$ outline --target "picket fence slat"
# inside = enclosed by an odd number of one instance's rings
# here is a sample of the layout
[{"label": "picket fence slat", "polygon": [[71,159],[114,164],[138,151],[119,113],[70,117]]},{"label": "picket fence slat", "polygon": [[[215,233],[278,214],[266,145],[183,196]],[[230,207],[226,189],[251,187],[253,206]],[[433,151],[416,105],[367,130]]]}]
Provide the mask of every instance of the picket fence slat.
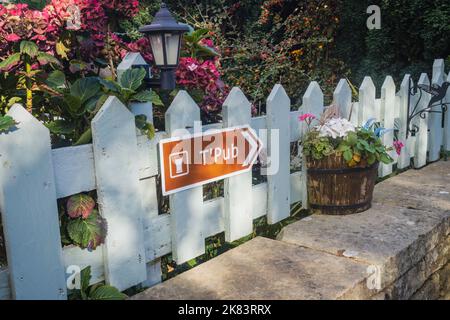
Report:
[{"label": "picket fence slat", "polygon": [[6,249],[8,256],[8,264],[13,298],[20,300],[25,299],[44,299],[61,300],[67,297],[64,273],[56,196],[55,182],[51,154],[50,134],[48,129],[21,106],[16,103],[7,114],[18,123],[14,129],[7,134],[0,134],[0,154],[2,161],[2,170],[0,170],[0,206]]},{"label": "picket fence slat", "polygon": [[[275,85],[267,101],[267,125],[268,131],[267,138],[267,150],[270,161],[269,168],[265,169],[267,175],[268,185],[268,200],[267,219],[269,224],[274,224],[290,216],[290,143],[288,143],[290,136],[290,118],[289,120],[291,102],[284,89],[281,85]],[[278,142],[285,141],[282,143]]]},{"label": "picket fence slat", "polygon": [[[202,255],[205,251],[203,229],[204,218],[203,211],[203,187],[196,187],[191,189],[182,191],[169,196],[171,214],[172,242],[172,248],[173,258],[178,264],[183,263],[196,257]],[[186,127],[194,127],[195,122],[200,122],[200,109],[188,94],[183,90],[178,93],[165,115],[166,130],[171,137],[177,137],[177,129],[186,129]]]},{"label": "picket fence slat", "polygon": [[[309,85],[303,97],[303,113],[310,113],[318,117],[323,113],[324,107],[324,99],[322,91],[319,85],[316,81],[312,81]],[[303,208],[308,209],[306,179],[303,179],[302,191],[304,189],[302,203]],[[305,163],[302,163],[302,170],[303,176],[307,176],[307,167]],[[304,123],[302,126],[302,134],[305,134],[307,128]],[[312,124],[313,126],[317,124],[317,119]]]},{"label": "picket fence slat", "polygon": [[346,79],[341,79],[338,84],[334,92],[333,97],[333,103],[337,105],[339,109],[341,117],[342,117],[349,120],[350,118],[351,113],[352,93],[349,85]]},{"label": "picket fence slat", "polygon": [[4,268],[5,269],[1,268],[0,271],[0,300],[9,300],[11,297],[10,287],[9,282],[9,274],[8,269]]},{"label": "picket fence slat", "polygon": [[399,126],[398,139],[403,142],[405,146],[402,150],[397,162],[397,167],[400,169],[404,169],[410,165],[410,152],[408,143],[407,138],[407,121],[409,109],[408,107],[408,103],[409,89],[411,78],[409,74],[406,74],[403,79],[400,87],[399,96],[399,122]]},{"label": "picket fence slat", "polygon": [[[239,175],[224,179],[224,197],[225,229],[225,237],[226,241],[231,242],[239,239],[248,235],[253,231],[252,214],[252,171],[250,171]],[[246,125],[250,123],[251,117],[251,105],[243,93],[239,88],[234,87],[229,94],[223,105],[223,122],[224,128]]]},{"label": "picket fence slat", "polygon": [[[443,143],[445,152],[446,151],[450,151],[450,86],[447,90],[445,101],[445,102],[449,103],[447,105],[447,110],[444,117],[445,121],[444,126],[444,143]],[[446,81],[450,83],[450,71],[447,76],[447,77]]]},{"label": "picket fence slat", "polygon": [[[418,126],[418,130],[416,133],[416,141],[414,159],[414,168],[420,168],[426,165],[427,158],[428,142],[428,114],[424,114],[424,118],[417,116],[414,124]],[[431,98],[430,94],[423,92],[423,95],[419,105],[418,106],[418,110],[421,110],[427,107]],[[422,73],[418,82],[419,85],[425,85],[429,86],[430,82],[427,73]]]},{"label": "picket fence slat", "polygon": [[363,81],[360,87],[359,92],[359,106],[358,119],[359,125],[361,125],[371,118],[376,118],[374,119],[379,120],[379,110],[376,109],[375,99],[376,93],[375,86],[370,76],[366,76]]},{"label": "picket fence slat", "polygon": [[[383,127],[389,130],[393,130],[394,128],[395,99],[396,90],[394,81],[392,77],[388,76],[385,80],[382,86],[381,90],[380,119]],[[392,164],[380,164],[379,171],[379,176],[384,177],[392,173]],[[387,146],[392,146],[394,135],[394,131],[387,131],[382,137],[383,144]],[[391,156],[394,156],[393,153],[392,151]]]},{"label": "picket fence slat", "polygon": [[[442,113],[434,112],[429,114],[429,128],[430,132],[429,141],[429,161],[432,162],[439,160],[440,156],[441,148],[443,141],[443,137],[444,131],[442,127]],[[444,71],[445,65],[443,59],[436,59],[433,65],[433,69],[432,84],[441,86],[444,81],[445,74]],[[431,109],[434,111],[441,111],[440,107],[435,107]]]},{"label": "picket fence slat", "polygon": [[108,235],[105,242],[104,257],[106,278],[107,282],[121,290],[125,290],[146,280],[145,256],[142,221],[144,215],[139,184],[138,167],[132,156],[137,154],[137,141],[134,115],[115,97],[109,97],[92,121],[93,144],[98,201],[101,214],[108,221]]}]

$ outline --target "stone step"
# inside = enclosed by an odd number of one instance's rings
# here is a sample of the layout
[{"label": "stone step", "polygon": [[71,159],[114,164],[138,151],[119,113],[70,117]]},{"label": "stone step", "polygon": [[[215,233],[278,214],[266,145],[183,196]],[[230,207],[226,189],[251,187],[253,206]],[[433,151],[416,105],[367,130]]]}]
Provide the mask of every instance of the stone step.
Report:
[{"label": "stone step", "polygon": [[364,213],[347,216],[328,216],[314,215],[285,227],[276,240],[258,237],[176,277],[136,295],[131,299],[262,299],[395,299],[424,298],[435,296],[445,297],[449,289],[450,227],[450,162],[439,162],[417,171],[411,170],[377,184],[374,196],[374,206]]},{"label": "stone step", "polygon": [[374,298],[408,299],[422,286],[429,277],[447,264],[450,258],[450,162],[439,162],[418,170],[411,170],[377,184],[375,190],[373,207],[368,211],[358,214],[346,216],[333,216],[317,215],[307,218],[285,227],[279,235],[277,240],[340,256],[344,255],[354,260],[372,265],[379,275],[377,279],[379,287],[383,291]]},{"label": "stone step", "polygon": [[252,300],[279,299],[337,299],[346,295],[349,288],[364,287],[367,265],[362,263],[322,252],[285,243],[261,237],[257,237],[246,243],[188,271],[132,297],[136,300],[157,299],[184,299],[188,300],[207,299],[248,299]]}]

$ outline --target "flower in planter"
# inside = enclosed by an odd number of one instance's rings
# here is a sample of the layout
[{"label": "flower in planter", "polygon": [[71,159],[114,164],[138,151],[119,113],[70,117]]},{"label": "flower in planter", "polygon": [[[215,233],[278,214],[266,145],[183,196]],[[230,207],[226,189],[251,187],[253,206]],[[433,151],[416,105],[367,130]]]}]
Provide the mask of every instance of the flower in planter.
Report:
[{"label": "flower in planter", "polygon": [[308,113],[304,114],[303,114],[298,117],[299,121],[303,122],[306,121],[311,121],[317,118],[312,114]]},{"label": "flower in planter", "polygon": [[320,137],[330,137],[334,139],[338,138],[338,137],[342,138],[347,136],[349,132],[355,132],[356,129],[354,125],[347,120],[342,118],[332,118],[322,125],[317,127]]},{"label": "flower in planter", "polygon": [[393,144],[397,154],[400,155],[401,153],[401,151],[405,146],[401,141],[397,140],[393,142]]}]

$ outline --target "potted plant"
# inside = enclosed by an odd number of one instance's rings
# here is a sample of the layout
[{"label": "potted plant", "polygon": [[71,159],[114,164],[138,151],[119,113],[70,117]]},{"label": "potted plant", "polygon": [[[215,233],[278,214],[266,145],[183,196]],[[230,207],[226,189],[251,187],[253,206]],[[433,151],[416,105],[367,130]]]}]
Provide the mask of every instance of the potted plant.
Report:
[{"label": "potted plant", "polygon": [[[304,114],[298,118],[308,126],[302,142],[303,153],[307,168],[307,188],[310,208],[316,213],[335,215],[341,215],[357,213],[368,210],[371,206],[373,192],[378,170],[379,163],[391,164],[393,160],[389,153],[394,148],[384,146],[380,137],[390,129],[381,128],[373,118],[361,127],[356,127],[346,119],[340,118],[336,107],[330,106],[320,119],[316,119],[316,115]],[[403,146],[401,142],[397,141],[393,144],[398,154]]]}]

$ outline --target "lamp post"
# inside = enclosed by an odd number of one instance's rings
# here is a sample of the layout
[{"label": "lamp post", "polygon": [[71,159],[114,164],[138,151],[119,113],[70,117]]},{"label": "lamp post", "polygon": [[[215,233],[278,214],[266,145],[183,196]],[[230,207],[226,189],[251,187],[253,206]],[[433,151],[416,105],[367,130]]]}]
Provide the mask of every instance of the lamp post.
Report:
[{"label": "lamp post", "polygon": [[157,80],[151,79],[147,81],[151,87],[157,87],[163,90],[172,90],[176,87],[175,76],[175,71],[179,64],[180,51],[181,47],[182,35],[190,29],[187,25],[179,24],[172,16],[165,3],[162,3],[160,10],[156,14],[154,19],[151,24],[142,27],[138,30],[149,37],[156,67],[160,68],[160,79]]}]

